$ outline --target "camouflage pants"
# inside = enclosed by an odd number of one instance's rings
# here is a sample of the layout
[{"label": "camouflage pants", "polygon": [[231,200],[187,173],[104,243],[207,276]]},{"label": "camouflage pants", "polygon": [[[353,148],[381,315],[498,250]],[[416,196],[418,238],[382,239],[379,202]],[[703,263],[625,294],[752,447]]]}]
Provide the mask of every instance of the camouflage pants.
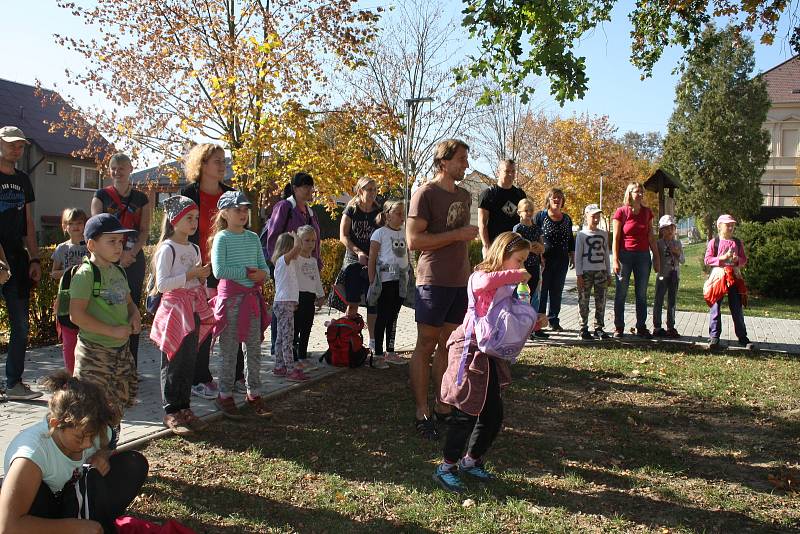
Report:
[{"label": "camouflage pants", "polygon": [[588,328],[589,306],[589,300],[593,289],[595,298],[595,314],[594,329],[604,328],[604,320],[608,279],[608,273],[605,271],[585,271],[581,276],[583,279],[583,288],[578,290],[579,309],[581,318],[581,325],[582,329]]},{"label": "camouflage pants", "polygon": [[122,347],[111,348],[83,339],[79,334],[75,352],[75,361],[74,376],[96,384],[104,391],[110,404],[117,410],[120,418],[126,408],[133,405],[138,389],[138,381],[135,363],[127,341]]}]

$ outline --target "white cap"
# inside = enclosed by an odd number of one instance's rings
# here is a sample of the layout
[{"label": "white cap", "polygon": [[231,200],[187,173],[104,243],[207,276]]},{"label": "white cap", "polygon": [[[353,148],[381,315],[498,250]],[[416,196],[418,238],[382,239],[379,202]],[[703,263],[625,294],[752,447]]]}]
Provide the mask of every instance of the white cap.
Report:
[{"label": "white cap", "polygon": [[664,228],[670,226],[676,225],[676,223],[674,217],[670,215],[663,215],[659,220],[659,229]]},{"label": "white cap", "polygon": [[584,211],[584,215],[593,215],[597,213],[602,213],[602,211],[597,204],[589,204],[585,207]]}]

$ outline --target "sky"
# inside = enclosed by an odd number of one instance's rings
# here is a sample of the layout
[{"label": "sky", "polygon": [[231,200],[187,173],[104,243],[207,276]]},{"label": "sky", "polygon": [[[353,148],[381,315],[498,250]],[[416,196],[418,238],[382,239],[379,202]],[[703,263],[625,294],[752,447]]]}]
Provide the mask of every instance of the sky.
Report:
[{"label": "sky", "polygon": [[[629,63],[631,25],[625,16],[633,4],[633,0],[621,0],[612,14],[612,21],[599,28],[579,45],[576,55],[585,55],[590,86],[583,100],[569,103],[562,108],[549,96],[546,82],[539,83],[533,104],[550,113],[607,115],[622,133],[629,130],[665,132],[674,102],[674,88],[678,79],[671,72],[680,56],[680,50],[668,49],[655,67],[651,78],[640,81],[640,72]],[[77,18],[57,6],[54,0],[29,0],[25,3],[3,0],[4,42],[13,44],[18,53],[5,53],[0,66],[0,78],[28,84],[40,81],[44,87],[55,88],[84,105],[92,102],[90,97],[67,84],[65,69],[81,70],[82,58],[54,43],[53,33],[90,36]],[[756,38],[756,72],[763,72],[792,57],[788,44],[780,35],[772,46],[761,45]],[[454,17],[458,17],[462,4],[456,0],[446,0],[446,7]],[[362,5],[389,7],[395,2],[387,0],[363,0]],[[785,34],[790,25],[789,16],[785,14],[780,24],[781,33]],[[474,49],[474,43],[464,42],[464,50]]]}]

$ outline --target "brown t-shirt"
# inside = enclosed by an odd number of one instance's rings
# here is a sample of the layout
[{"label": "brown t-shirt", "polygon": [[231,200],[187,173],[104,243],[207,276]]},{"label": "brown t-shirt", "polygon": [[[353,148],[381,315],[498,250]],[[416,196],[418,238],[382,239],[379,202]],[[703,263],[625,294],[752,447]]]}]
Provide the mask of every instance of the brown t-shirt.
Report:
[{"label": "brown t-shirt", "polygon": [[[419,188],[411,198],[408,217],[425,219],[428,223],[426,231],[433,234],[449,231],[469,224],[470,220],[471,197],[468,191],[457,185],[453,194],[434,184],[428,183]],[[468,242],[459,241],[435,250],[422,252],[419,258],[416,275],[417,285],[431,285],[449,287],[466,287],[470,272]]]}]

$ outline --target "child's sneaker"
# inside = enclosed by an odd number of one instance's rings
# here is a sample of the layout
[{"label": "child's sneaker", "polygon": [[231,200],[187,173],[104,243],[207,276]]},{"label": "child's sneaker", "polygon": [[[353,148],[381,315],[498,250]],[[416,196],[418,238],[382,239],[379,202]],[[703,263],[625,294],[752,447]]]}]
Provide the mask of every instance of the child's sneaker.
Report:
[{"label": "child's sneaker", "polygon": [[385,356],[385,361],[391,364],[398,365],[407,365],[409,361],[400,356],[395,352],[387,352]]},{"label": "child's sneaker", "polygon": [[390,367],[383,356],[375,356],[373,359],[372,364],[371,366],[376,369],[387,369]]},{"label": "child's sneaker", "polygon": [[243,417],[234,400],[233,397],[224,397],[220,395],[215,400],[215,404],[219,410],[223,413],[224,416],[235,420],[242,419]]},{"label": "child's sneaker", "polygon": [[580,332],[580,338],[583,340],[594,340],[594,337],[589,333],[588,328],[582,328]]},{"label": "child's sneaker", "polygon": [[653,337],[658,337],[660,338],[667,337],[667,331],[660,327],[654,330],[652,334]]},{"label": "child's sneaker", "polygon": [[450,467],[446,468],[444,465],[440,464],[437,468],[433,475],[433,479],[445,490],[454,493],[463,493],[466,489],[457,474],[457,467],[455,463]]},{"label": "child's sneaker", "polygon": [[546,339],[550,337],[548,333],[542,330],[535,330],[531,336],[531,339],[539,338],[544,339]]},{"label": "child's sneaker", "polygon": [[246,394],[247,392],[246,382],[245,379],[240,379],[235,382],[234,387],[234,391],[235,393]]},{"label": "child's sneaker", "polygon": [[260,417],[268,418],[272,416],[272,413],[267,406],[263,398],[259,396],[254,398],[250,398],[249,395],[246,400],[247,404],[256,415]]},{"label": "child's sneaker", "polygon": [[306,381],[311,378],[300,369],[296,368],[290,373],[286,374],[286,380],[293,382],[302,382]]},{"label": "child's sneaker", "polygon": [[596,328],[594,332],[595,338],[603,340],[610,339],[612,335],[608,333],[603,330],[603,328]]},{"label": "child's sneaker", "polygon": [[191,409],[185,409],[180,412],[184,422],[192,431],[200,431],[205,430],[208,426],[208,424],[193,413]]},{"label": "child's sneaker", "polygon": [[173,413],[166,414],[163,419],[164,425],[176,435],[180,436],[189,434],[193,431],[188,425],[184,419],[181,411]]},{"label": "child's sneaker", "polygon": [[707,345],[706,344],[706,349],[710,351],[715,351],[720,349],[720,339],[718,338],[710,338],[710,339]]},{"label": "child's sneaker", "polygon": [[672,338],[680,338],[681,336],[678,331],[674,328],[669,328],[667,331],[667,337]]},{"label": "child's sneaker", "polygon": [[287,369],[284,367],[275,367],[272,372],[274,376],[281,377],[286,377],[287,375]]},{"label": "child's sneaker", "polygon": [[216,386],[212,381],[207,383],[202,383],[195,385],[191,386],[191,394],[204,399],[210,400],[214,400],[218,395],[218,390]]},{"label": "child's sneaker", "polygon": [[647,328],[637,328],[635,334],[638,337],[644,339],[652,339],[653,336]]},{"label": "child's sneaker", "polygon": [[756,350],[756,348],[755,344],[750,341],[747,337],[746,337],[739,339],[739,345],[745,349],[751,351]]},{"label": "child's sneaker", "polygon": [[465,466],[462,458],[462,460],[459,461],[458,466],[459,471],[467,474],[481,481],[487,482],[496,479],[495,475],[485,470],[482,463],[476,462],[473,466],[469,467]]}]

